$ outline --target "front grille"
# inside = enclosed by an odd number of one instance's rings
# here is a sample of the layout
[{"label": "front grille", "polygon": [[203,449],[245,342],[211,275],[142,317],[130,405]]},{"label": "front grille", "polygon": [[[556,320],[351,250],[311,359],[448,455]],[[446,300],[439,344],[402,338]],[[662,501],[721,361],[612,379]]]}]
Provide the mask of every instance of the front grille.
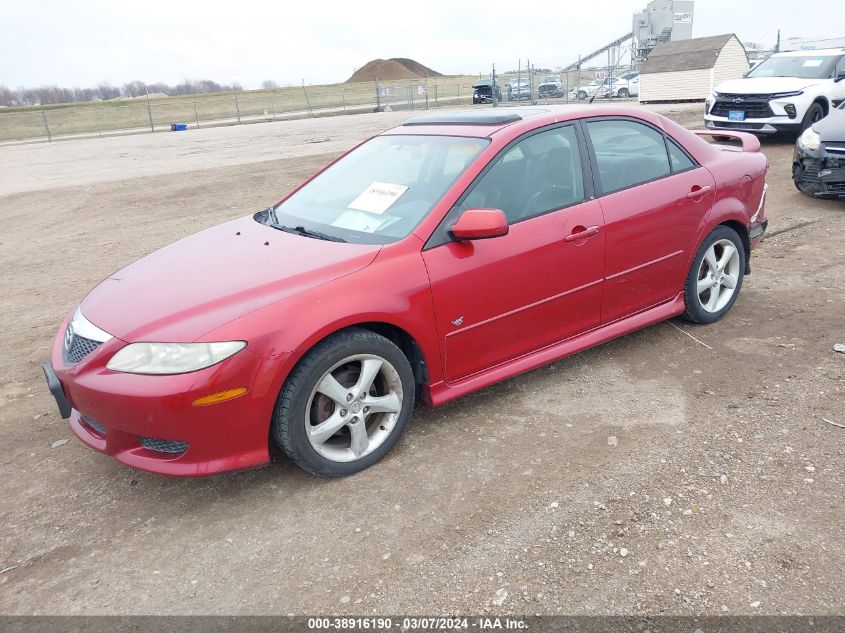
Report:
[{"label": "front grille", "polygon": [[161,439],[139,436],[139,442],[141,446],[148,450],[158,452],[172,454],[184,453],[188,448],[188,443],[179,441]]},{"label": "front grille", "polygon": [[845,194],[845,181],[835,181],[833,182],[824,182],[825,186],[828,193],[841,194]]},{"label": "front grille", "polygon": [[63,359],[66,364],[74,364],[78,363],[101,345],[101,342],[86,338],[78,335],[74,335],[70,349],[63,347]]},{"label": "front grille", "polygon": [[726,98],[721,98],[716,100],[711,109],[710,114],[715,116],[728,117],[729,111],[741,111],[745,112],[745,118],[769,118],[775,116],[768,102],[768,95],[756,95],[752,98],[747,96],[743,97],[736,96],[743,99],[741,103],[734,103],[732,95],[725,95]]},{"label": "front grille", "polygon": [[747,94],[731,93],[719,93],[718,99],[729,101],[736,99],[751,99],[765,101],[771,100],[774,96],[774,94],[755,94],[751,95]]},{"label": "front grille", "polygon": [[758,130],[763,128],[766,124],[762,123],[727,121],[720,121],[716,123],[717,128],[729,129],[752,130]]}]

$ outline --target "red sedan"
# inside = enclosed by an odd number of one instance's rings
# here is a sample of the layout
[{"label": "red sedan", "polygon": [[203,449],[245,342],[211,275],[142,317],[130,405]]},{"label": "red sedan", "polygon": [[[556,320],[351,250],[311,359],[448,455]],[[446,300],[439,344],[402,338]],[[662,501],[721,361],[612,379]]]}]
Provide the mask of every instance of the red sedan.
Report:
[{"label": "red sedan", "polygon": [[321,476],[344,476],[376,463],[396,442],[408,423],[416,398],[436,405],[678,314],[696,323],[714,323],[730,310],[750,269],[750,253],[767,227],[764,208],[767,163],[754,136],[735,134],[743,148],[716,146],[656,113],[621,107],[570,106],[437,114],[413,119],[354,148],[274,206],[188,237],[127,266],[99,284],[63,322],[44,372],[60,410],[82,442],[132,467],[170,475],[198,476],[259,466],[269,461],[269,443],[275,443],[298,465]]}]

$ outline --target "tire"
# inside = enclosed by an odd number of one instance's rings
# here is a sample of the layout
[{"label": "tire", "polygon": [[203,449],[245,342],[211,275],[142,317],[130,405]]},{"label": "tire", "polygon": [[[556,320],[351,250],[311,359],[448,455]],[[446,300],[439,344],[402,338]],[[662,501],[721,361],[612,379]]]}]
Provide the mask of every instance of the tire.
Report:
[{"label": "tire", "polygon": [[626,99],[630,97],[628,89],[624,88],[622,88],[618,90],[617,95],[618,98]]},{"label": "tire", "polygon": [[584,91],[578,91],[576,97],[579,100],[585,100],[587,97],[587,93]]},{"label": "tire", "polygon": [[821,104],[817,103],[813,103],[808,109],[801,124],[799,134],[803,133],[808,128],[813,124],[824,118],[824,110]]},{"label": "tire", "polygon": [[[326,477],[343,477],[362,471],[379,461],[396,443],[407,425],[413,409],[415,394],[415,383],[411,367],[404,353],[387,338],[368,330],[352,328],[330,336],[310,350],[291,373],[278,396],[271,423],[271,433],[275,442],[292,461],[310,473]],[[362,373],[373,376],[369,388],[364,391],[360,379]],[[314,431],[318,425],[330,421],[322,434]],[[375,407],[383,410],[366,413]],[[363,372],[366,362],[369,372]]]},{"label": "tire", "polygon": [[[713,230],[704,240],[698,250],[688,273],[684,288],[685,311],[683,315],[686,320],[700,324],[709,324],[720,320],[732,307],[740,292],[744,276],[746,261],[746,251],[742,240],[735,230],[723,225]],[[727,260],[722,261],[727,254]],[[733,251],[729,250],[732,245]]]}]

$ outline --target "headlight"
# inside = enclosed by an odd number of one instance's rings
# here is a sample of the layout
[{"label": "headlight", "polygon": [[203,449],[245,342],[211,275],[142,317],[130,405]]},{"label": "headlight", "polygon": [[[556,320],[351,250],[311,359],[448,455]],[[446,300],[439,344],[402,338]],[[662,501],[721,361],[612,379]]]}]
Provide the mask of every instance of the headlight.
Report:
[{"label": "headlight", "polygon": [[811,127],[805,130],[798,139],[799,144],[808,149],[813,151],[818,149],[821,141],[818,133]]},{"label": "headlight", "polygon": [[141,374],[182,374],[200,370],[225,360],[244,348],[247,344],[241,340],[231,342],[197,343],[136,343],[130,344],[118,351],[107,363],[107,369],[114,371]]},{"label": "headlight", "polygon": [[803,91],[793,91],[791,92],[786,92],[771,94],[770,97],[772,99],[777,99],[787,97],[799,96],[799,95],[803,94]]}]

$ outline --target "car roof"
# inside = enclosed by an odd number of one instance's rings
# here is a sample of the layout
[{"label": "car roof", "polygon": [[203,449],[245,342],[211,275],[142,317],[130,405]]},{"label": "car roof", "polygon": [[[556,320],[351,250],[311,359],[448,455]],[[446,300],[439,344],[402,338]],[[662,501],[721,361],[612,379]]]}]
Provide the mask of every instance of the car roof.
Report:
[{"label": "car roof", "polygon": [[519,134],[537,127],[569,120],[593,116],[629,116],[655,123],[657,119],[657,115],[649,111],[628,106],[580,104],[552,105],[540,107],[504,107],[474,111],[445,112],[414,117],[399,126],[383,132],[384,135],[434,135],[490,138],[499,133],[514,127],[514,134]]},{"label": "car roof", "polygon": [[462,112],[449,112],[425,115],[412,118],[401,124],[405,126],[442,126],[446,125],[465,126],[501,126],[519,121],[527,117],[534,116],[548,110],[529,108],[501,108],[491,110]]},{"label": "car roof", "polygon": [[810,49],[804,50],[786,51],[775,54],[771,57],[805,56],[818,56],[822,55],[826,56],[831,55],[839,55],[845,53],[845,48],[831,48],[827,49]]}]

